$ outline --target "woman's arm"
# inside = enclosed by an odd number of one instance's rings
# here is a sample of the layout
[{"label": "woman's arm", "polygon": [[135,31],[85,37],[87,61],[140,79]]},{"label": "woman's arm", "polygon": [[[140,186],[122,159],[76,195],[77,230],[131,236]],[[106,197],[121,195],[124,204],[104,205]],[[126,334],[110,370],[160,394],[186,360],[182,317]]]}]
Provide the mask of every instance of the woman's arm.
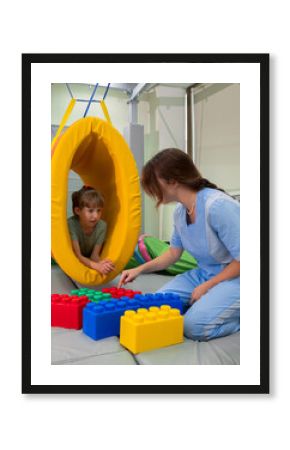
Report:
[{"label": "woman's arm", "polygon": [[239,276],[240,274],[240,262],[236,260],[232,260],[221,272],[207,281],[196,287],[193,291],[191,295],[191,299],[189,303],[192,304],[196,301],[200,299],[200,297],[207,293],[208,290],[212,288],[219,283]]},{"label": "woman's arm", "polygon": [[121,287],[121,285],[132,281],[138,276],[142,273],[148,273],[162,270],[166,268],[170,265],[178,261],[184,249],[180,248],[170,247],[165,253],[158,257],[148,262],[133,269],[123,271],[121,278],[118,284],[118,287]]},{"label": "woman's arm", "polygon": [[240,274],[240,262],[236,260],[232,260],[220,273],[207,281],[209,288],[213,287],[217,284],[223,281],[225,281],[239,276]]},{"label": "woman's arm", "polygon": [[182,255],[183,250],[182,248],[170,247],[165,253],[158,257],[140,266],[139,267],[140,273],[149,273],[154,271],[160,271],[166,268],[170,265],[173,264],[180,259],[181,253]]},{"label": "woman's arm", "polygon": [[200,299],[210,289],[219,283],[240,276],[240,270],[240,208],[237,202],[227,197],[223,197],[214,201],[211,206],[209,212],[209,222],[219,239],[226,248],[233,259],[220,273],[195,288],[191,295],[191,304]]}]

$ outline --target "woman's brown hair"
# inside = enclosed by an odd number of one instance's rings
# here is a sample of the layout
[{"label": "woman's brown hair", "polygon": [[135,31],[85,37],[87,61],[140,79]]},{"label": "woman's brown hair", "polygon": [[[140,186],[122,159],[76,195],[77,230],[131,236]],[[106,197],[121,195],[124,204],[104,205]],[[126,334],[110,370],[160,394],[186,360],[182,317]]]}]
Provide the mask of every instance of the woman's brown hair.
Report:
[{"label": "woman's brown hair", "polygon": [[146,193],[157,200],[157,207],[161,204],[163,197],[162,190],[158,181],[157,177],[164,179],[168,182],[173,180],[193,190],[198,191],[207,187],[224,191],[208,180],[202,177],[189,155],[178,149],[173,148],[169,148],[158,153],[144,165],[142,172],[141,183],[143,188]]}]

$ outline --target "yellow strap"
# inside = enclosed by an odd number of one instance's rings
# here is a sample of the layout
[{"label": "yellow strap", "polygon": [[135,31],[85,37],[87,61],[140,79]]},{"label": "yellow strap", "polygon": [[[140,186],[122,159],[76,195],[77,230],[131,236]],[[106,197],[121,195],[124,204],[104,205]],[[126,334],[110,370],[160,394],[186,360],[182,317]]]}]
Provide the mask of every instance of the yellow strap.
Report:
[{"label": "yellow strap", "polygon": [[56,134],[52,142],[52,148],[56,140],[60,134],[64,127],[73,109],[76,102],[76,99],[72,98],[67,108],[60,124]]},{"label": "yellow strap", "polygon": [[104,101],[102,100],[100,103],[105,117],[107,121],[111,124],[112,124],[112,121],[111,121],[107,107]]}]

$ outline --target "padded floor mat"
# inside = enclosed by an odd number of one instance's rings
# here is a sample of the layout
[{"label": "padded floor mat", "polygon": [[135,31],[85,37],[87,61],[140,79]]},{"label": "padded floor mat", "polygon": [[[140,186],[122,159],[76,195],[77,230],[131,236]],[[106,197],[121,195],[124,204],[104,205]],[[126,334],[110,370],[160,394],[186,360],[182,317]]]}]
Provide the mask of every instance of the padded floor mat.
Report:
[{"label": "padded floor mat", "polygon": [[[128,364],[153,365],[236,365],[240,363],[240,333],[206,342],[194,342],[186,338],[181,344],[139,354],[134,356],[121,346],[117,337],[113,337],[97,341],[92,340],[80,330],[68,330],[61,328],[52,328],[51,353],[51,364],[70,364],[75,365],[80,364],[93,365],[97,364],[112,365]],[[127,288],[139,290],[145,293],[154,292],[166,283],[171,280],[171,276],[155,274],[145,274],[138,277],[136,281],[125,286]],[[58,266],[52,266],[51,277],[51,288],[53,293],[68,293],[75,288],[74,284],[62,271]],[[103,287],[115,286],[118,282],[119,276],[115,280],[103,286],[93,286],[94,289],[99,290]]]},{"label": "padded floor mat", "polygon": [[[56,329],[52,328],[51,347],[51,360],[52,364],[92,364],[98,360],[100,364],[108,364],[104,361],[110,361],[110,364],[120,364],[121,360],[126,361],[122,364],[130,364],[134,363],[134,359],[119,343],[119,339],[116,337],[112,337],[96,341],[90,338],[83,333],[82,330],[74,330]],[[124,352],[124,356],[120,355]]]},{"label": "padded floor mat", "polygon": [[235,333],[233,335],[205,342],[195,342],[185,338],[184,343],[152,351],[141,353],[135,356],[139,364],[154,365],[236,365],[240,364],[240,333]]}]

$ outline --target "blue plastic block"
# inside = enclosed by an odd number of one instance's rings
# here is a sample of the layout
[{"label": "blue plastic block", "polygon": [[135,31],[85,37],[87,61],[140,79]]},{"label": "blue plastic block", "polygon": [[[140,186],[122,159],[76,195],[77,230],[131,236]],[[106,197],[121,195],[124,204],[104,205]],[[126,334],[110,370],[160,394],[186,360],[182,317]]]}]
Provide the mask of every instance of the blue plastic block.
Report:
[{"label": "blue plastic block", "polygon": [[83,310],[83,332],[88,336],[95,340],[97,340],[112,336],[118,336],[120,333],[120,319],[126,310],[136,310],[141,307],[141,304],[134,299],[124,298],[117,300],[101,301],[97,304],[89,302]]},{"label": "blue plastic block", "polygon": [[141,304],[141,306],[147,309],[152,306],[156,306],[159,307],[163,305],[168,305],[172,308],[179,309],[182,315],[184,311],[184,305],[179,295],[172,293],[156,293],[154,294],[136,294],[134,298]]}]

